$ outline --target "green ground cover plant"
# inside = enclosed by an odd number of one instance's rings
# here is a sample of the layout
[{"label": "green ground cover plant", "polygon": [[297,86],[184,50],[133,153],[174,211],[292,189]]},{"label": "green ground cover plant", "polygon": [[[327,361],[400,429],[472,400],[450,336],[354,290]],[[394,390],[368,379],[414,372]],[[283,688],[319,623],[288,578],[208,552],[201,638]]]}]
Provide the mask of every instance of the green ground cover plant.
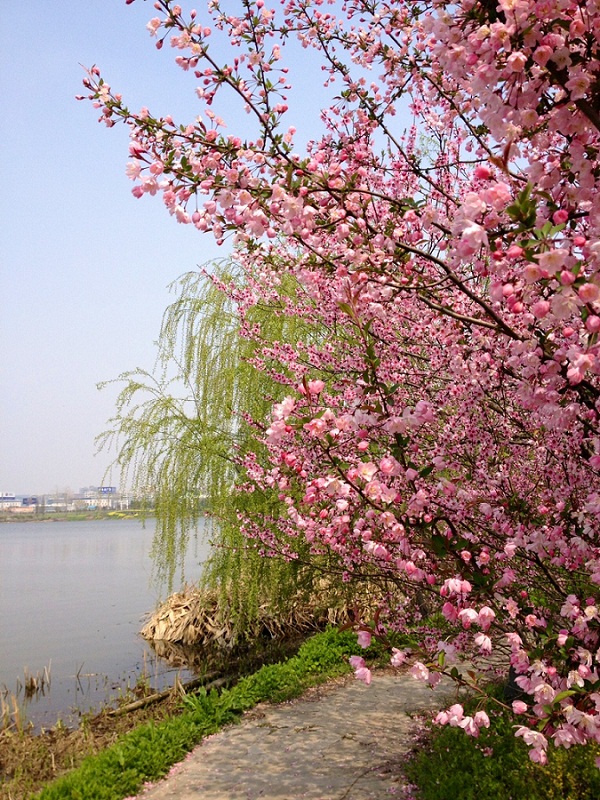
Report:
[{"label": "green ground cover plant", "polygon": [[157,780],[167,774],[172,765],[181,760],[202,738],[215,732],[223,725],[237,721],[243,712],[264,701],[281,702],[298,696],[309,687],[349,672],[348,656],[358,651],[355,634],[330,629],[313,637],[302,645],[297,655],[279,664],[265,666],[228,689],[221,692],[204,690],[185,699],[183,712],[163,722],[146,724],[126,734],[113,745],[97,755],[86,759],[78,768],[49,784],[35,796],[39,800],[118,800],[136,793],[145,782]]},{"label": "green ground cover plant", "polygon": [[[600,797],[600,773],[593,761],[600,753],[600,746],[583,747],[575,746],[567,750],[550,747],[548,751],[548,764],[543,766],[533,763],[528,756],[528,748],[522,740],[515,738],[514,721],[508,714],[499,712],[490,716],[490,728],[481,730],[478,739],[467,737],[460,728],[429,726],[423,746],[406,767],[406,776],[419,789],[415,796],[422,800],[528,800],[595,800]],[[474,700],[470,712],[476,710]]]}]

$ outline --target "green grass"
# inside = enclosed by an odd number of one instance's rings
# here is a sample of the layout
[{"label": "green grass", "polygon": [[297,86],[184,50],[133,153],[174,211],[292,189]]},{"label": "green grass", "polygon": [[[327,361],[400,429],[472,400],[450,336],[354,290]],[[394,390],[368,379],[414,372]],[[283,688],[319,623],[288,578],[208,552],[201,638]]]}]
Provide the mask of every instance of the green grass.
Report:
[{"label": "green grass", "polygon": [[468,737],[461,729],[432,726],[430,737],[424,747],[406,767],[405,772],[410,781],[418,787],[420,800],[598,800],[600,796],[600,771],[594,766],[594,759],[600,752],[598,746],[576,747],[567,750],[549,745],[547,765],[542,767],[531,762],[528,756],[529,749],[521,739],[515,738],[514,721],[509,715],[496,712],[490,713],[491,725],[488,730],[482,730],[478,739]]},{"label": "green grass", "polygon": [[118,800],[138,792],[144,782],[157,780],[165,775],[173,764],[181,760],[204,737],[219,730],[223,725],[237,721],[243,712],[264,701],[279,702],[299,696],[308,688],[350,671],[348,656],[359,651],[355,634],[329,630],[313,637],[302,645],[297,655],[282,663],[263,667],[255,673],[242,679],[233,687],[220,693],[202,691],[185,699],[183,712],[164,722],[146,724],[125,735],[114,745],[97,755],[86,759],[78,768],[47,785],[35,797],[41,800]]}]

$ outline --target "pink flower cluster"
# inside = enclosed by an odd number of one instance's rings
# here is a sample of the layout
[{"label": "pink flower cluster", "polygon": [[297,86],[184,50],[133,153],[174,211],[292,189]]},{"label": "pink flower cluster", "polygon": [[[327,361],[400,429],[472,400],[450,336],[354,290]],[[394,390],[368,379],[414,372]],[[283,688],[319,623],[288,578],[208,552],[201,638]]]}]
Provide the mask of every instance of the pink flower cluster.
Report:
[{"label": "pink flower cluster", "polygon": [[440,712],[435,719],[435,723],[443,725],[448,725],[452,727],[460,727],[469,735],[477,738],[481,728],[489,728],[490,722],[488,715],[485,711],[477,711],[473,716],[465,715],[462,705],[455,704],[445,711]]}]

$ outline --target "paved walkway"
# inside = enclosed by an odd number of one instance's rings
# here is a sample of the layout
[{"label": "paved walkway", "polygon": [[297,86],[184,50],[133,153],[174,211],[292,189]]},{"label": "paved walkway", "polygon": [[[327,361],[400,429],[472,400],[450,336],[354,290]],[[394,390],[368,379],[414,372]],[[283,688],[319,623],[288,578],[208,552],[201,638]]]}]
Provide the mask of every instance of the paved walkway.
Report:
[{"label": "paved walkway", "polygon": [[408,713],[442,708],[452,687],[438,687],[435,692],[408,676],[381,672],[375,674],[369,688],[352,677],[310,691],[300,699],[275,706],[261,705],[244,716],[240,724],[231,726],[206,739],[180,764],[175,766],[167,778],[144,791],[139,797],[143,800],[311,800],[386,800],[405,797],[400,768],[414,741],[415,724]]}]

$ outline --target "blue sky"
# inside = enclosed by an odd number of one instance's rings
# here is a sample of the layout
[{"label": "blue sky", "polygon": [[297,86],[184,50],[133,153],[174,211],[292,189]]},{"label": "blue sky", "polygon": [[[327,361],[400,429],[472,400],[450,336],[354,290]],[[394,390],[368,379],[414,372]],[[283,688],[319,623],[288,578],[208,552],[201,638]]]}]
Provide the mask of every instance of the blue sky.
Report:
[{"label": "blue sky", "polygon": [[[171,298],[166,286],[185,272],[228,253],[191,227],[178,224],[168,215],[159,198],[134,199],[125,172],[129,139],[125,126],[108,129],[97,122],[98,113],[89,102],[76,102],[75,95],[82,93],[83,65],[97,64],[114,91],[121,92],[132,111],[147,105],[155,115],[171,114],[177,122],[188,122],[202,112],[194,92],[198,80],[175,65],[170,47],[157,51],[145,25],[156,13],[151,2],[138,1],[127,7],[124,0],[27,0],[27,4],[0,0],[0,180],[0,492],[41,493],[118,481],[118,475],[103,477],[115,453],[96,454],[95,439],[114,412],[117,384],[98,392],[97,385],[135,367],[152,368],[161,317]],[[325,92],[319,57],[295,44],[286,47],[284,56],[294,87],[288,124],[298,127],[298,142],[315,136],[321,127],[320,108],[336,87]],[[227,118],[230,132],[250,136],[248,116],[220,107],[216,111]],[[197,2],[200,20],[204,2]],[[193,3],[182,3],[186,12]]]},{"label": "blue sky", "polygon": [[132,184],[125,176],[128,137],[125,128],[107,129],[96,122],[97,113],[88,102],[78,102],[84,65],[98,64],[115,90],[122,91],[132,109],[147,105],[158,113],[189,119],[196,113],[192,80],[173,64],[170,48],[157,52],[145,26],[153,11],[151,3],[138,2],[128,7],[123,0],[29,0],[26,4],[3,2],[0,17],[2,44],[0,56],[0,171],[2,190],[0,194],[0,492],[40,493],[101,483],[110,455],[96,455],[94,441],[113,412],[116,387],[99,392],[95,385],[137,366],[152,367],[161,316],[170,298],[166,286],[182,273],[224,253],[209,238],[172,220],[157,199],[135,200],[130,193]]},{"label": "blue sky", "polygon": [[[195,95],[196,79],[176,66],[169,46],[158,52],[145,26],[155,13],[151,2],[138,1],[127,7],[124,0],[31,0],[24,4],[0,0],[2,44],[0,52],[0,218],[0,492],[41,493],[99,484],[115,453],[97,455],[94,441],[114,411],[117,385],[98,391],[97,384],[136,367],[152,368],[161,317],[171,297],[166,286],[183,273],[227,253],[208,237],[171,219],[158,198],[134,199],[125,172],[128,138],[126,127],[107,128],[96,121],[98,114],[89,102],[76,102],[75,95],[82,93],[83,65],[97,64],[114,90],[122,93],[132,111],[147,105],[157,115],[172,114],[177,121],[191,121],[200,111]],[[308,51],[296,51],[294,84],[306,133],[319,127],[318,85],[322,82],[318,60]],[[250,121],[241,111],[230,129],[244,134]],[[289,122],[300,128],[297,113]],[[115,473],[105,481],[118,482]]]}]

